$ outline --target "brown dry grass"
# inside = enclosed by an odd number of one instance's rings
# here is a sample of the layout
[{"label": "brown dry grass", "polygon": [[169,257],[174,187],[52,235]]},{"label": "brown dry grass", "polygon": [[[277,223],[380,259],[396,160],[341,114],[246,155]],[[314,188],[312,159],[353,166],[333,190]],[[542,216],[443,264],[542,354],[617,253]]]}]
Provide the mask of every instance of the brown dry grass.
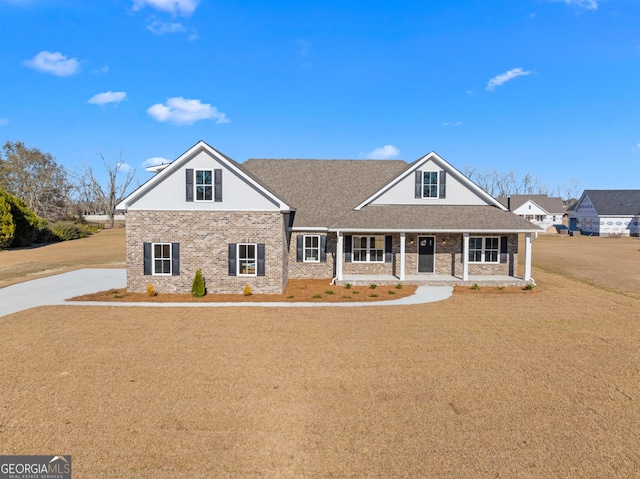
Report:
[{"label": "brown dry grass", "polygon": [[[416,306],[339,308],[148,308],[59,306],[30,310],[0,318],[0,454],[72,454],[76,477],[172,478],[177,477],[306,477],[310,478],[433,477],[469,478],[486,477],[533,478],[547,477],[606,478],[640,477],[640,299],[605,290],[562,275],[533,268],[539,286],[532,292],[486,289],[455,295],[447,301]],[[631,268],[626,267],[613,276],[624,277]],[[537,241],[533,252],[544,250]],[[601,254],[617,254],[607,247]]]},{"label": "brown dry grass", "polygon": [[399,289],[393,286],[377,286],[373,289],[369,286],[352,286],[348,289],[344,286],[330,285],[331,279],[320,279],[316,280],[290,280],[283,294],[252,294],[246,296],[242,294],[208,294],[198,299],[188,294],[162,293],[152,297],[145,293],[134,293],[128,292],[124,289],[117,289],[79,296],[71,299],[78,301],[146,302],[154,303],[197,302],[284,302],[292,303],[301,302],[333,303],[338,302],[372,302],[397,299],[412,295],[416,291],[416,286],[404,285]]},{"label": "brown dry grass", "polygon": [[125,267],[125,228],[119,228],[102,230],[91,236],[82,239],[57,243],[31,248],[22,248],[6,250],[0,250],[0,288],[13,284],[32,279],[86,267]]}]

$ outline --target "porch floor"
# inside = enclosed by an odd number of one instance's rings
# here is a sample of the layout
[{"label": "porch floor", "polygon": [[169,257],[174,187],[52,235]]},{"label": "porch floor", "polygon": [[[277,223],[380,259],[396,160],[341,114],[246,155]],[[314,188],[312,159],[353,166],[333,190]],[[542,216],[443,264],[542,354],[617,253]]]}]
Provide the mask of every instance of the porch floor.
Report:
[{"label": "porch floor", "polygon": [[[524,286],[528,283],[533,283],[533,281],[526,281],[522,278],[513,276],[503,275],[469,275],[467,281],[463,281],[462,277],[448,275],[428,274],[421,275],[406,275],[402,283],[410,285],[443,286],[453,286],[457,285],[466,286],[470,286],[477,284],[480,286]],[[394,275],[359,275],[349,274],[343,276],[342,280],[336,282],[336,284],[341,285],[348,283],[355,285],[368,285],[372,284],[381,285],[394,285],[401,281],[399,277]]]}]

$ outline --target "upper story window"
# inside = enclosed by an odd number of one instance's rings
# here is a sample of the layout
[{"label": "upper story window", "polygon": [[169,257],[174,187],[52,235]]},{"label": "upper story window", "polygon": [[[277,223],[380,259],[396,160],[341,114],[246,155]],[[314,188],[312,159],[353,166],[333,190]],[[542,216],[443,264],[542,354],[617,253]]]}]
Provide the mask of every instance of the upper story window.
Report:
[{"label": "upper story window", "polygon": [[385,236],[353,236],[353,262],[384,262],[385,242]]},{"label": "upper story window", "polygon": [[213,177],[212,170],[195,170],[195,179],[196,201],[213,201]]},{"label": "upper story window", "polygon": [[423,198],[438,198],[439,189],[438,178],[438,172],[434,171],[423,171]]}]

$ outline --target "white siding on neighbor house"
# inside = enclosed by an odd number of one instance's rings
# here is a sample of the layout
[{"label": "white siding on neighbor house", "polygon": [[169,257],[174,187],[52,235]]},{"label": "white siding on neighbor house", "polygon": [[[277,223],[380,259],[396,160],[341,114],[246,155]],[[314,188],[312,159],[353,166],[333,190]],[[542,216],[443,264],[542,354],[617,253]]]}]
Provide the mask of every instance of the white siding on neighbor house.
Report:
[{"label": "white siding on neighbor house", "polygon": [[596,211],[588,196],[585,196],[582,201],[579,207],[572,215],[577,221],[577,228],[585,233],[594,234],[598,234],[600,229],[600,220]]},{"label": "white siding on neighbor house", "polygon": [[[278,206],[271,201],[262,193],[253,187],[250,183],[205,151],[201,151],[191,159],[187,161],[129,206],[129,210],[254,210],[279,210]],[[195,178],[195,170],[209,170],[222,169],[222,201],[200,201],[186,202],[186,169],[193,169]]]},{"label": "white siding on neighbor house", "polygon": [[522,216],[542,216],[547,217],[547,212],[543,209],[532,202],[528,201],[513,211],[516,214]]},{"label": "white siding on neighbor house", "polygon": [[[415,171],[411,170],[402,180],[373,200],[370,204],[377,205],[383,205],[400,204],[405,205],[418,204],[422,205],[427,204],[432,205],[436,204],[449,205],[487,205],[487,201],[468,188],[468,186],[459,180],[449,171],[447,171],[446,178],[446,194],[444,199],[438,198],[415,198]],[[444,169],[431,159],[417,169],[421,171],[440,171]]]},{"label": "white siding on neighbor house", "polygon": [[637,235],[639,230],[639,218],[630,216],[628,217],[599,217],[597,226],[599,229],[598,233],[604,236],[612,234],[625,236],[632,235]]}]

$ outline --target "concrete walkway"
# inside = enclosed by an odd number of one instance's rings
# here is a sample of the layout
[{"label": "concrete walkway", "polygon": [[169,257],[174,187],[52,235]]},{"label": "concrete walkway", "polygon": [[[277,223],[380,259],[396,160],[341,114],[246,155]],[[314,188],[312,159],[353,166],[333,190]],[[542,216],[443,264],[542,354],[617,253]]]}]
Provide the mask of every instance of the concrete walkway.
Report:
[{"label": "concrete walkway", "polygon": [[268,302],[238,303],[229,302],[171,303],[65,301],[68,298],[101,291],[126,287],[126,273],[124,269],[83,269],[13,285],[0,289],[0,316],[39,306],[52,305],[130,307],[245,307],[249,306],[270,307],[342,307],[365,306],[390,306],[420,304],[445,300],[452,295],[453,290],[452,286],[419,286],[413,295],[399,299],[375,302],[329,303],[301,302],[295,303]]}]

